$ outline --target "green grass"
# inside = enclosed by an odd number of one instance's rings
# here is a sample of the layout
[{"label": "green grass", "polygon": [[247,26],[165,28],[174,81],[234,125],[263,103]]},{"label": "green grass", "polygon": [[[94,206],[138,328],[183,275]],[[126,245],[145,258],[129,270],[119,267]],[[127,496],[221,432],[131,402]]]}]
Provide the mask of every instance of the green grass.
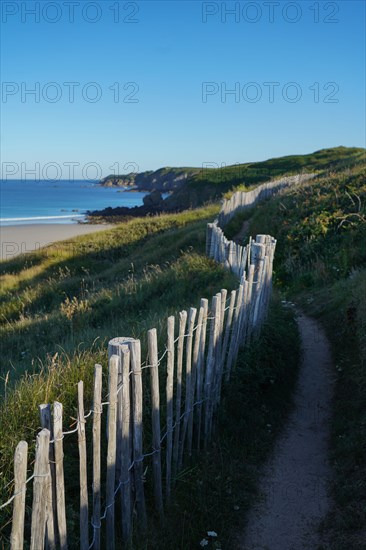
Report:
[{"label": "green grass", "polygon": [[249,225],[249,234],[266,233],[274,235],[278,241],[275,264],[276,277],[279,284],[300,290],[326,284],[344,278],[354,269],[365,265],[366,259],[366,197],[365,162],[342,171],[318,178],[312,182],[288,191],[257,207]]},{"label": "green grass", "polygon": [[135,334],[158,318],[186,305],[190,297],[197,299],[200,293],[209,294],[220,280],[225,281],[231,279],[204,256],[206,222],[212,218],[217,208],[212,207],[180,214],[133,220],[103,233],[81,237],[68,242],[51,246],[37,253],[0,264],[1,281],[0,302],[0,335],[2,339],[1,377],[6,378],[8,371],[10,381],[18,377],[27,370],[33,371],[41,363],[61,349],[70,352],[80,343],[87,349],[98,336],[101,341],[110,336]]},{"label": "green grass", "polygon": [[239,188],[249,188],[258,184],[281,176],[297,174],[303,171],[310,172],[339,171],[364,159],[366,149],[342,147],[335,147],[304,155],[294,155],[270,159],[265,161],[242,164],[238,164],[220,168],[202,168],[199,173],[192,176],[182,188],[178,189],[166,200],[166,204],[172,208],[183,208],[196,207],[210,201],[218,200],[225,194]]},{"label": "green grass", "polygon": [[[0,300],[2,351],[2,401],[0,405],[0,502],[5,501],[11,493],[13,453],[18,442],[23,438],[30,443],[30,465],[34,456],[34,440],[39,426],[38,405],[59,400],[64,404],[65,428],[72,427],[72,418],[76,418],[76,383],[84,379],[86,411],[92,404],[92,380],[94,363],[101,363],[104,368],[104,396],[107,392],[107,344],[109,339],[116,336],[131,336],[141,338],[143,361],[146,357],[146,330],[156,327],[160,336],[160,349],[164,349],[163,337],[166,332],[166,318],[182,309],[198,305],[201,297],[209,298],[222,288],[232,289],[237,287],[237,279],[204,255],[206,224],[217,214],[217,206],[210,207],[181,214],[134,220],[108,231],[51,246],[34,254],[21,257],[0,264],[2,282]],[[65,439],[65,445],[68,511],[70,536],[76,545],[78,536],[77,513],[78,470],[76,436]],[[7,547],[11,507],[0,512],[0,543]],[[29,526],[31,497],[30,490],[27,502],[27,524]],[[146,392],[146,412],[150,406]],[[145,384],[149,385],[149,378],[145,376]],[[147,483],[147,495],[151,491]]]}]

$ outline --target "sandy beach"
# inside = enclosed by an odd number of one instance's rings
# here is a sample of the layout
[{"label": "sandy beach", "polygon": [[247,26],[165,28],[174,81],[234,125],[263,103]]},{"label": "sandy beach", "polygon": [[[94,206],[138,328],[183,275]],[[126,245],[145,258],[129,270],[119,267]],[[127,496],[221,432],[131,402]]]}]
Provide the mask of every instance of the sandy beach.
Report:
[{"label": "sandy beach", "polygon": [[0,260],[9,260],[20,254],[34,251],[46,245],[59,241],[72,238],[79,235],[83,235],[105,230],[111,228],[111,225],[51,224],[28,224],[30,225],[7,226],[0,227]]}]

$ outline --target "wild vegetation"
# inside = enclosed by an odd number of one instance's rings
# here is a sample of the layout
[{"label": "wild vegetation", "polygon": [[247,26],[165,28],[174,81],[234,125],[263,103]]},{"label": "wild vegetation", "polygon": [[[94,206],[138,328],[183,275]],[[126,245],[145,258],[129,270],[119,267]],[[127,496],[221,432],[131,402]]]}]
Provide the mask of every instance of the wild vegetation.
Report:
[{"label": "wild vegetation", "polygon": [[[85,381],[87,407],[91,402],[90,390],[94,363],[107,364],[107,340],[115,336],[139,336],[152,326],[163,332],[167,316],[192,305],[224,288],[236,288],[237,282],[233,276],[205,256],[206,223],[213,220],[219,209],[218,203],[181,213],[135,219],[106,232],[77,238],[1,264],[0,310],[1,314],[0,335],[2,339],[0,426],[0,503],[11,494],[12,458],[16,444],[23,438],[32,443],[38,428],[38,404],[59,399],[65,406],[65,418],[75,418],[76,382],[81,379]],[[235,235],[246,219],[247,234],[270,233],[278,239],[275,261],[275,282],[281,297],[290,296],[324,322],[333,345],[335,369],[337,379],[332,438],[332,458],[335,474],[333,486],[334,505],[324,528],[331,541],[331,550],[360,550],[365,527],[366,431],[365,387],[366,331],[366,249],[364,150],[337,148],[299,157],[290,157],[244,166],[242,174],[234,167],[210,172],[205,179],[187,183],[188,205],[210,201],[244,183],[248,186],[285,173],[293,173],[303,168],[321,174],[315,181],[284,193],[234,219],[226,231],[228,237]],[[255,493],[259,466],[266,457],[291,405],[291,395],[299,361],[299,340],[292,310],[283,306],[276,296],[260,341],[240,356],[231,385],[225,390],[223,412],[218,419],[217,438],[207,455],[190,463],[176,481],[174,501],[158,539],[152,524],[145,542],[135,542],[135,548],[193,548],[205,537],[213,548],[229,548]],[[9,509],[0,512],[0,546],[7,547]],[[71,459],[66,472],[71,493],[77,494],[77,462]],[[77,520],[72,508],[68,511],[69,527],[77,543]],[[68,441],[67,452],[76,453],[75,440]],[[217,531],[218,538],[207,537],[207,531]]]},{"label": "wild vegetation", "polygon": [[[246,222],[248,235],[258,230],[276,235],[278,242],[275,260],[275,275],[276,285],[285,295],[295,299],[307,311],[318,318],[324,325],[333,348],[334,370],[336,385],[333,408],[331,451],[331,461],[334,472],[332,487],[333,507],[323,527],[331,550],[359,550],[364,549],[366,517],[366,409],[364,396],[366,389],[366,205],[365,157],[347,168],[331,172],[310,183],[288,191],[264,204],[258,206]],[[236,219],[231,228],[231,232],[236,231],[238,223]]]}]

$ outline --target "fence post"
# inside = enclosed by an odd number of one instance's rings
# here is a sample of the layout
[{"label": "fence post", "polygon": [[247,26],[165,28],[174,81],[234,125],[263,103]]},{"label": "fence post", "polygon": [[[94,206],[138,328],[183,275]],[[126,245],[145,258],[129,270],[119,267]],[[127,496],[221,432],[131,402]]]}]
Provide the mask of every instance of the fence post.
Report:
[{"label": "fence post", "polygon": [[14,499],[12,521],[11,544],[11,550],[22,550],[24,541],[24,528],[25,506],[27,467],[27,462],[28,444],[24,441],[20,441],[17,446],[14,456],[14,495],[16,495]]},{"label": "fence post", "polygon": [[147,525],[143,480],[143,444],[142,440],[143,430],[142,422],[143,412],[143,391],[142,382],[141,359],[141,345],[139,340],[133,340],[129,343],[131,355],[132,379],[133,403],[133,428],[134,460],[134,466],[135,494],[140,531],[146,531]]},{"label": "fence post", "polygon": [[201,299],[201,308],[203,308],[203,314],[200,345],[198,362],[197,367],[197,399],[198,403],[197,408],[197,450],[199,450],[201,441],[202,409],[203,411],[202,403],[201,403],[203,395],[203,387],[205,371],[205,359],[206,337],[207,326],[208,308],[208,299]]},{"label": "fence post", "polygon": [[178,466],[179,470],[182,468],[183,460],[184,447],[188,424],[190,409],[190,396],[192,381],[192,354],[193,332],[194,324],[197,312],[197,308],[190,308],[189,312],[188,323],[188,329],[186,345],[186,373],[185,396],[185,407],[180,447],[179,454],[179,459]]},{"label": "fence post", "polygon": [[121,485],[121,502],[122,524],[122,538],[125,543],[129,541],[131,534],[131,474],[130,470],[131,458],[131,441],[132,429],[131,420],[130,375],[130,351],[127,345],[121,345],[122,377],[122,402],[123,406],[122,415],[122,419],[121,466],[121,475],[120,479]]},{"label": "fence post", "polygon": [[152,329],[148,331],[148,347],[151,381],[151,394],[152,416],[152,444],[154,453],[152,458],[153,462],[154,490],[155,506],[161,519],[163,518],[162,478],[161,465],[161,454],[160,441],[161,437],[160,414],[160,397],[159,384],[158,361],[158,346],[156,329]]},{"label": "fence post", "polygon": [[93,405],[93,482],[92,486],[93,494],[93,526],[94,530],[93,543],[93,550],[100,550],[101,508],[101,423],[102,407],[101,403],[102,387],[102,365],[96,364],[94,368],[94,382]]},{"label": "fence post", "polygon": [[174,443],[173,454],[173,477],[176,476],[178,469],[179,445],[180,441],[180,427],[182,384],[183,355],[184,347],[185,330],[187,319],[187,311],[183,311],[179,313],[180,318],[178,342],[177,349],[177,377],[176,400],[175,423]]},{"label": "fence post", "polygon": [[213,224],[209,223],[207,224],[206,237],[206,255],[209,256],[210,256],[211,243],[212,238]]},{"label": "fence post", "polygon": [[31,531],[31,550],[40,550],[44,548],[47,516],[45,503],[49,497],[48,493],[50,480],[49,465],[49,451],[50,431],[44,428],[37,436],[36,456],[34,470],[33,497]]},{"label": "fence post", "polygon": [[84,412],[84,398],[83,381],[79,381],[78,386],[78,438],[79,460],[80,490],[80,550],[89,550],[88,517],[88,498],[87,475],[87,462],[85,421]]},{"label": "fence post", "polygon": [[[224,367],[226,362],[226,357],[232,322],[234,310],[236,295],[236,290],[231,291],[229,309],[226,325],[223,344],[222,351],[222,355],[221,359]],[[225,380],[228,381],[230,372],[226,369],[226,375]]]},{"label": "fence post", "polygon": [[188,436],[187,443],[188,455],[191,456],[192,452],[193,429],[194,411],[194,401],[198,379],[198,368],[199,364],[201,343],[202,327],[204,311],[202,304],[199,311],[197,324],[196,329],[193,353],[192,372],[192,382],[190,392],[190,409],[188,427]]},{"label": "fence post", "polygon": [[241,283],[238,290],[236,294],[236,305],[235,309],[234,320],[232,324],[231,335],[228,354],[227,365],[227,370],[226,379],[229,380],[230,378],[232,366],[236,358],[236,351],[238,343],[239,336],[238,332],[239,328],[240,317],[243,297],[243,286]]},{"label": "fence post", "polygon": [[253,327],[252,326],[252,313],[254,297],[255,293],[253,291],[254,277],[255,267],[252,263],[249,267],[248,276],[247,305],[248,303],[247,317],[246,338],[246,342],[250,342],[252,334]]},{"label": "fence post", "polygon": [[116,459],[117,415],[117,391],[119,364],[119,355],[112,355],[109,360],[109,395],[108,418],[108,436],[107,459],[106,501],[106,535],[109,549],[114,550],[115,546],[115,519],[114,508],[115,498],[114,491],[115,493]]},{"label": "fence post", "polygon": [[66,516],[65,495],[64,472],[64,466],[63,462],[64,458],[63,449],[63,408],[62,404],[58,402],[54,402],[53,409],[53,429],[54,445],[55,467],[56,502],[57,510],[57,520],[60,550],[67,550],[67,531]]},{"label": "fence post", "polygon": [[166,401],[167,399],[166,408],[167,437],[166,454],[166,496],[168,502],[170,498],[172,464],[173,444],[173,404],[174,382],[174,375],[175,345],[174,341],[175,323],[175,319],[173,315],[168,318],[167,333],[167,367],[166,390]]},{"label": "fence post", "polygon": [[[45,504],[47,517],[46,526],[46,537],[47,545],[50,550],[55,550],[56,544],[57,519],[56,508],[56,495],[55,472],[55,459],[52,445],[50,442],[49,451],[49,463],[50,482],[48,485],[48,496]],[[49,404],[41,404],[39,407],[41,427],[49,430],[50,434],[50,438],[53,438],[53,434],[51,416],[51,409]]]},{"label": "fence post", "polygon": [[206,362],[205,391],[204,398],[205,396],[205,415],[204,438],[204,444],[206,449],[210,437],[212,401],[214,397],[213,393],[214,391],[214,377],[216,336],[217,313],[220,306],[218,297],[214,296],[212,300],[212,318],[210,328],[210,335],[207,359]]},{"label": "fence post", "polygon": [[[122,420],[122,393],[121,391],[117,393],[117,426],[116,430],[117,434],[116,445],[116,464],[115,471],[116,478],[115,480],[117,485],[120,479],[121,469],[121,438],[120,436],[122,428],[121,426]],[[122,363],[120,355],[121,354],[120,347],[120,338],[114,338],[108,342],[108,361],[111,359],[112,355],[118,355],[120,358],[118,374],[117,383],[117,389],[121,387],[122,381]]]}]

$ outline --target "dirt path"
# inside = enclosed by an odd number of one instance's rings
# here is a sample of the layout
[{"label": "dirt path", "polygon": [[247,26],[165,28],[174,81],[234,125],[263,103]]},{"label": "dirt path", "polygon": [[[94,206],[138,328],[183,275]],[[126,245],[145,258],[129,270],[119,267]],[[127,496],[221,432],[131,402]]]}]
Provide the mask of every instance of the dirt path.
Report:
[{"label": "dirt path", "polygon": [[332,392],[332,378],[330,368],[331,361],[329,343],[322,329],[317,322],[299,313],[298,322],[302,340],[303,358],[298,384],[295,394],[295,407],[275,448],[272,460],[265,468],[260,488],[261,500],[250,513],[246,534],[237,547],[243,550],[317,550],[320,543],[317,529],[328,508],[327,485],[331,472],[327,459],[327,441],[329,433],[330,403]]}]

